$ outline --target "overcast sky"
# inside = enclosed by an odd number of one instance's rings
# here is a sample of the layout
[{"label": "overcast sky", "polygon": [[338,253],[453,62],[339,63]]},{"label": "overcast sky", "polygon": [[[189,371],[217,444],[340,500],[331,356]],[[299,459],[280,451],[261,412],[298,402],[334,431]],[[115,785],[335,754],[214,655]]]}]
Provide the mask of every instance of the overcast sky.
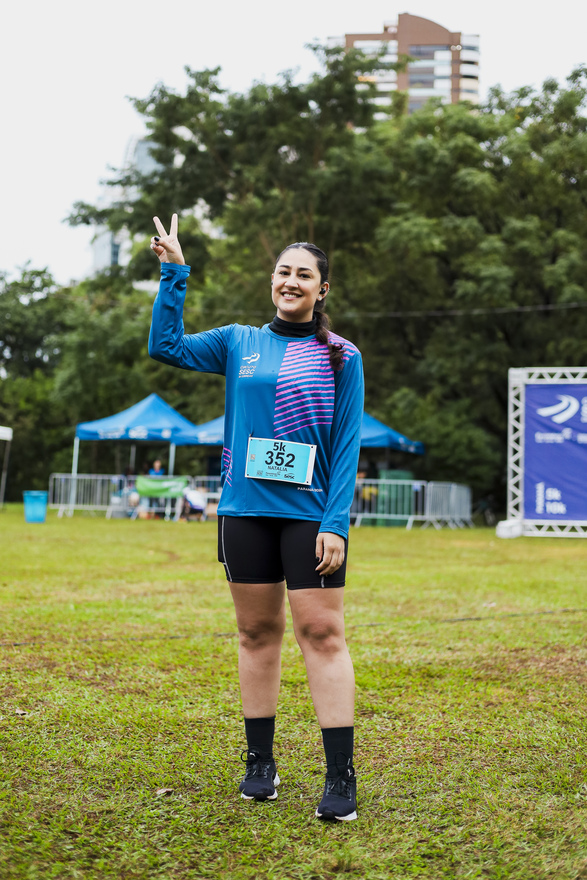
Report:
[{"label": "overcast sky", "polygon": [[415,0],[410,6],[382,0],[296,0],[295,4],[268,0],[209,2],[182,0],[166,3],[149,0],[105,0],[91,5],[75,0],[19,0],[4,7],[2,15],[3,44],[0,53],[2,116],[0,199],[6,227],[0,247],[0,269],[12,273],[29,261],[33,268],[49,268],[60,284],[85,276],[91,268],[90,230],[72,229],[62,222],[76,200],[95,202],[109,167],[120,167],[129,138],[142,133],[142,124],[126,96],[145,97],[158,81],[181,91],[186,83],[184,65],[197,69],[222,66],[221,83],[231,90],[244,91],[255,80],[273,81],[281,70],[299,68],[301,78],[316,68],[313,55],[305,48],[306,43],[352,32],[380,32],[384,21],[393,21],[402,11],[432,19],[451,30],[481,35],[481,95],[498,82],[508,91],[523,85],[539,85],[547,76],[563,80],[576,65],[587,62],[587,1],[561,0],[555,4],[528,4],[519,0],[494,0],[484,3],[467,0]]}]

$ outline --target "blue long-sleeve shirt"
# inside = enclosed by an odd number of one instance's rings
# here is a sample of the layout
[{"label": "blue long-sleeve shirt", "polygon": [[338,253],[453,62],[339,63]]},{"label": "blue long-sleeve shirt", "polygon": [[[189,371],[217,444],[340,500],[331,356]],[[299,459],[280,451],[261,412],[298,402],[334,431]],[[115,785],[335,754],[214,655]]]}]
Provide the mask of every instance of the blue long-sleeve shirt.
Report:
[{"label": "blue long-sleeve shirt", "polygon": [[[225,435],[222,462],[222,492],[218,511],[220,515],[272,516],[321,522],[320,530],[347,537],[359,455],[364,389],[361,354],[354,345],[341,337],[331,334],[332,341],[342,343],[344,350],[344,368],[334,372],[330,366],[328,348],[317,341],[316,337],[290,338],[277,335],[266,325],[260,328],[233,324],[191,335],[184,334],[183,311],[189,267],[163,262],[159,292],[155,300],[149,342],[149,354],[156,360],[185,369],[226,375]],[[317,448],[312,483],[308,486],[244,477],[249,436],[314,444]]]}]

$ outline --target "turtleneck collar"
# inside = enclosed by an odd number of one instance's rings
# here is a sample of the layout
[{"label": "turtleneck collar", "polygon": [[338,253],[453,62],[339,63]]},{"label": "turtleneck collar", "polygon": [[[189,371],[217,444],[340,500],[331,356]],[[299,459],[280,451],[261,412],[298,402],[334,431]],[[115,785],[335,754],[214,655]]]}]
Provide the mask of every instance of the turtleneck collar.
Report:
[{"label": "turtleneck collar", "polygon": [[300,338],[307,337],[315,335],[317,322],[315,317],[309,322],[301,322],[303,323],[284,321],[276,315],[273,320],[269,325],[269,329],[280,336]]}]

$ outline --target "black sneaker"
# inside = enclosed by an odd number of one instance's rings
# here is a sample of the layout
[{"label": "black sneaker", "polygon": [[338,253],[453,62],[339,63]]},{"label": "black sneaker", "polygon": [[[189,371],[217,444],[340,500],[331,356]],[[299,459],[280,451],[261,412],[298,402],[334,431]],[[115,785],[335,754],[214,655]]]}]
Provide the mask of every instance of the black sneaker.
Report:
[{"label": "black sneaker", "polygon": [[258,752],[253,750],[247,751],[242,752],[242,760],[246,761],[246,769],[244,778],[239,786],[241,797],[248,800],[253,799],[258,801],[273,800],[278,796],[276,788],[280,781],[274,759],[264,760]]},{"label": "black sneaker", "polygon": [[[356,779],[355,772],[350,759],[343,755],[345,763],[335,776],[326,775],[323,797],[316,811],[316,817],[326,820],[351,821],[357,819],[356,802]],[[337,769],[338,767],[338,755],[337,757]]]}]

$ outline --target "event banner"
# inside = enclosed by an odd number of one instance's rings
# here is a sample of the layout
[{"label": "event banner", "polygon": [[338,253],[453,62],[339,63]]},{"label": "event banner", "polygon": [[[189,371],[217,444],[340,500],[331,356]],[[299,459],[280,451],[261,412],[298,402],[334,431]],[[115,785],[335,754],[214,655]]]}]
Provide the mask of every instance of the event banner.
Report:
[{"label": "event banner", "polygon": [[528,520],[572,521],[587,522],[587,384],[564,383],[560,384],[525,384],[525,397],[524,518]]}]

